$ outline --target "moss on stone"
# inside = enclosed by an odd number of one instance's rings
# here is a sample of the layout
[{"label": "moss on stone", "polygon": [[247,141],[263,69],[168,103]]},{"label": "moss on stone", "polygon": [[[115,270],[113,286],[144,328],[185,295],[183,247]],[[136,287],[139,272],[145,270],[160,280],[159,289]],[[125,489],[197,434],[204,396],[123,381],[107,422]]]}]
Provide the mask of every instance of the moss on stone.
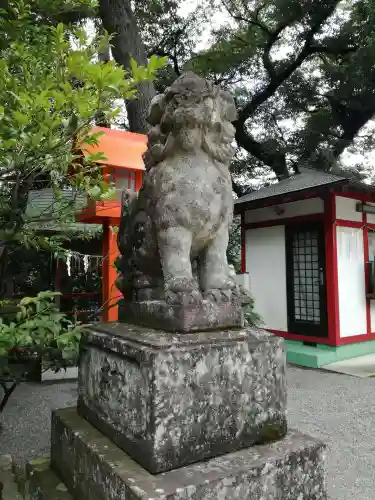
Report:
[{"label": "moss on stone", "polygon": [[254,443],[255,445],[259,445],[266,444],[277,441],[281,439],[286,435],[287,431],[287,423],[285,419],[279,419],[279,420],[271,422],[266,423],[258,428],[256,433],[256,437]]}]

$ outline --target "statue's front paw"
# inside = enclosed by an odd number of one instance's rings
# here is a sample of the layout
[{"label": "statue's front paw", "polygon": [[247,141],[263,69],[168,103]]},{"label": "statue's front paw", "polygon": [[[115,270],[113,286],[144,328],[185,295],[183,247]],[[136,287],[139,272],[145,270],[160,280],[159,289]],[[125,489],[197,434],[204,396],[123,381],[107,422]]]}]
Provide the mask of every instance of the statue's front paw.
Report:
[{"label": "statue's front paw", "polygon": [[210,290],[206,290],[204,294],[204,298],[209,301],[217,303],[227,303],[231,301],[232,297],[232,291],[229,289],[208,289]]},{"label": "statue's front paw", "polygon": [[184,291],[185,292],[179,291],[167,290],[165,295],[167,303],[171,305],[190,305],[199,303],[202,299],[200,292],[198,290]]},{"label": "statue's front paw", "polygon": [[166,288],[166,303],[174,305],[187,305],[199,303],[202,299],[201,295],[199,291],[198,286],[196,281],[184,278],[175,278],[169,282]]},{"label": "statue's front paw", "polygon": [[242,286],[240,286],[238,287],[239,291],[239,298],[241,301],[242,305],[246,305],[249,304],[253,300],[251,295],[249,291]]},{"label": "statue's front paw", "polygon": [[237,285],[235,279],[230,276],[228,276],[224,274],[225,275],[219,275],[211,276],[207,281],[205,285],[206,286],[206,290],[221,290],[225,291],[234,289]]},{"label": "statue's front paw", "polygon": [[236,287],[232,289],[232,302],[241,303],[242,306],[244,306],[250,303],[251,303],[252,299],[250,292],[240,285],[236,285]]}]

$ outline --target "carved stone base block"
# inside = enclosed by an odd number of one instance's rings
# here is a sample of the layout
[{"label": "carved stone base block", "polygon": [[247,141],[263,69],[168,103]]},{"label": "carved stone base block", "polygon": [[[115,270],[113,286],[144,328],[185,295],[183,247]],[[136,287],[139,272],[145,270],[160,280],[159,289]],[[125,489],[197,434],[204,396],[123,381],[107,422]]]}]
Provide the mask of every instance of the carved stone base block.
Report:
[{"label": "carved stone base block", "polygon": [[157,473],[241,449],[259,443],[269,442],[284,436],[286,432],[286,402],[285,357],[282,339],[262,330],[246,329],[185,334],[172,334],[124,324],[109,324],[90,328],[81,356],[79,383],[79,414],[83,416],[150,472]]},{"label": "carved stone base block", "polygon": [[52,422],[52,470],[39,471],[31,485],[31,498],[38,500],[47,499],[39,494],[43,486],[43,475],[49,475],[52,482],[54,472],[62,479],[73,498],[88,500],[292,500],[326,500],[325,446],[321,443],[296,431],[291,431],[281,440],[275,443],[257,446],[161,474],[152,475],[134,461],[86,421],[78,416],[75,409],[65,409],[54,412]]},{"label": "carved stone base block", "polygon": [[121,306],[122,314],[129,322],[147,327],[157,328],[170,332],[188,332],[238,327],[241,328],[244,323],[243,312],[240,301],[215,302],[204,300],[201,303],[188,305],[169,305],[165,301],[151,300],[138,302],[128,302],[124,301]]}]

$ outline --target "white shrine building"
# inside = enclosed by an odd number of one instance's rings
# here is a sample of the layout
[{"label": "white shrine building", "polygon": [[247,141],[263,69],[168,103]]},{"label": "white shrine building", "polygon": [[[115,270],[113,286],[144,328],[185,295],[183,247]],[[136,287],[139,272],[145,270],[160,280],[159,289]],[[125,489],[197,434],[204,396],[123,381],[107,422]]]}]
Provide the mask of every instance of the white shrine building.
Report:
[{"label": "white shrine building", "polygon": [[309,169],[301,169],[301,172],[268,187],[260,189],[235,200],[235,213],[241,215],[242,225],[242,273],[249,273],[250,290],[255,300],[255,311],[261,315],[266,329],[286,339],[287,358],[289,362],[311,367],[317,367],[337,361],[375,352],[375,300],[374,277],[375,233],[375,188],[340,176]]}]

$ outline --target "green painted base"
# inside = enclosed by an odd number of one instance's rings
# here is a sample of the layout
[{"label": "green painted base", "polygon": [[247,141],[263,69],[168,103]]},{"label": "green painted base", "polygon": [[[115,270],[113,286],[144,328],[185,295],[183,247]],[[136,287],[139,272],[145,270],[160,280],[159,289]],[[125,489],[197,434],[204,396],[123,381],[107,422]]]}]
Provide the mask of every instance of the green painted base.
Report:
[{"label": "green painted base", "polygon": [[300,341],[285,340],[285,343],[287,355],[287,360],[289,363],[312,368],[319,368],[327,364],[369,354],[375,353],[375,340],[371,341],[361,342],[335,347],[322,344],[318,344],[315,346],[311,346],[305,345]]}]

